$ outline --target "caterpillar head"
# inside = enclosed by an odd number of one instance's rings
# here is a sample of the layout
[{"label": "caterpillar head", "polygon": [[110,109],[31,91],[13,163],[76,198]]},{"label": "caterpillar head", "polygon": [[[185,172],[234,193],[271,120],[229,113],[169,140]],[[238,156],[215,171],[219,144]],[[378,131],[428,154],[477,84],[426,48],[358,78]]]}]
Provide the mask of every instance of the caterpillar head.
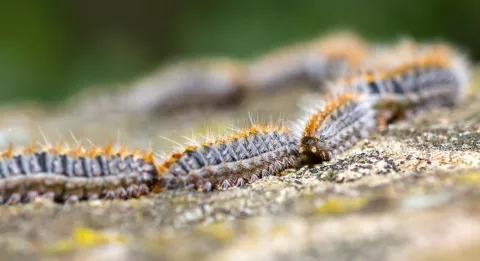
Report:
[{"label": "caterpillar head", "polygon": [[304,156],[305,161],[313,163],[317,163],[330,160],[333,156],[331,152],[326,149],[325,146],[322,146],[323,142],[320,138],[306,136],[301,139],[299,148],[299,152]]}]

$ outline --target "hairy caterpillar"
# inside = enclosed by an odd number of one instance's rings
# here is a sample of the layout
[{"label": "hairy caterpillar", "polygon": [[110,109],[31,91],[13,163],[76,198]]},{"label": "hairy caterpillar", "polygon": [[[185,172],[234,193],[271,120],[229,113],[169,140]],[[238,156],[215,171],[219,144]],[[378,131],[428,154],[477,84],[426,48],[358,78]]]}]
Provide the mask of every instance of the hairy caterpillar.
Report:
[{"label": "hairy caterpillar", "polygon": [[225,105],[233,101],[237,101],[241,99],[241,95],[248,89],[250,84],[243,66],[241,63],[232,59],[212,59],[208,60],[200,60],[195,62],[180,64],[159,74],[153,76],[142,81],[133,89],[124,96],[130,106],[131,110],[148,111],[163,112],[167,112],[191,106],[202,106]]},{"label": "hairy caterpillar", "polygon": [[210,139],[200,145],[189,146],[182,153],[175,153],[158,166],[161,183],[160,188],[174,189],[180,187],[194,188],[204,191],[209,191],[213,189],[224,189],[234,186],[240,186],[266,176],[272,175],[297,164],[298,158],[297,143],[288,129],[277,125],[267,125],[263,126],[254,126],[248,129],[242,129],[227,137],[219,139]]},{"label": "hairy caterpillar", "polygon": [[372,44],[368,53],[360,63],[359,70],[370,70],[381,71],[390,70],[395,67],[419,57],[422,53],[422,49],[418,43],[412,40],[408,39],[403,39],[392,45],[388,44]]},{"label": "hairy caterpillar", "polygon": [[218,107],[224,105],[229,105],[243,100],[246,93],[256,95],[259,91],[272,92],[292,83],[304,83],[316,87],[328,80],[336,79],[353,69],[358,68],[368,49],[363,41],[353,34],[347,33],[338,33],[323,38],[288,48],[273,52],[248,65],[233,59],[220,58],[181,62],[168,66],[125,89],[111,90],[113,89],[87,90],[75,95],[65,106],[74,108],[74,114],[96,117],[115,114],[135,114],[144,113],[167,114],[192,108]]},{"label": "hairy caterpillar", "polygon": [[348,33],[337,33],[311,42],[301,43],[293,46],[272,51],[251,64],[249,68],[252,87],[260,90],[269,91],[277,89],[291,84],[300,83],[311,85],[316,87],[328,80],[332,80],[359,66],[362,60],[367,53],[367,48],[365,43],[355,35]]},{"label": "hairy caterpillar", "polygon": [[[373,67],[357,75],[338,80],[331,90],[335,91],[352,91],[368,94],[369,99],[375,101],[375,107],[379,110],[378,117],[378,123],[381,128],[385,128],[387,123],[398,118],[403,118],[407,115],[433,107],[450,106],[458,104],[464,95],[468,79],[468,66],[465,59],[451,48],[445,45],[431,45],[417,46],[408,42],[398,46],[390,56],[379,56],[378,58],[382,64],[380,68]],[[398,56],[400,61],[396,61],[392,57]]]},{"label": "hairy caterpillar", "polygon": [[240,101],[250,84],[244,66],[236,60],[216,58],[186,62],[179,62],[165,68],[145,78],[128,88],[115,91],[109,90],[97,91],[94,95],[86,93],[81,97],[75,96],[67,106],[77,108],[77,112],[84,115],[127,114],[146,113],[167,114],[173,111],[185,110],[190,107],[216,107]]},{"label": "hairy caterpillar", "polygon": [[[191,104],[218,104],[237,97],[245,91],[275,90],[291,78],[324,80],[337,73],[351,72],[362,63],[364,72],[338,80],[331,91],[336,94],[329,98],[316,100],[306,106],[309,112],[290,129],[280,125],[253,126],[236,132],[224,138],[208,138],[205,142],[186,147],[162,160],[154,159],[153,154],[144,152],[128,152],[122,148],[114,150],[111,146],[84,148],[55,147],[47,146],[38,150],[31,146],[14,153],[12,149],[1,155],[0,162],[0,203],[12,204],[30,201],[39,196],[54,199],[59,202],[75,202],[79,200],[125,198],[137,197],[147,193],[180,188],[208,191],[242,185],[304,163],[316,163],[330,160],[353,145],[358,140],[367,136],[377,127],[383,127],[386,122],[412,110],[441,106],[451,106],[460,102],[468,81],[468,66],[463,57],[451,48],[444,45],[420,45],[410,42],[402,43],[392,49],[382,49],[366,58],[365,53],[356,40],[338,38],[337,42],[331,39],[316,45],[310,43],[291,64],[289,59],[284,59],[287,63],[271,61],[273,75],[270,83],[249,79],[242,66],[231,63],[210,63],[201,69],[195,66],[185,71],[174,70],[161,74],[159,81],[175,88],[161,91],[151,84],[155,79],[118,96],[110,97],[117,109],[139,113],[158,110],[166,112]],[[291,70],[296,73],[276,70],[277,64],[283,70]]]},{"label": "hairy caterpillar", "polygon": [[357,91],[367,93],[380,104],[388,104],[396,106],[411,107],[420,106],[424,107],[441,106],[451,106],[459,103],[465,91],[466,86],[468,82],[468,67],[464,59],[450,48],[444,45],[429,46],[429,47],[422,51],[423,53],[410,60],[400,64],[388,70],[373,70],[356,77],[344,80],[341,84],[341,88],[349,89],[353,89]]},{"label": "hairy caterpillar", "polygon": [[52,199],[58,202],[75,202],[80,200],[101,198],[106,199],[138,197],[149,192],[156,180],[156,170],[153,160],[152,153],[140,152],[129,152],[122,148],[114,150],[109,146],[103,148],[93,147],[86,149],[79,147],[71,149],[67,147],[45,147],[39,150],[33,146],[14,152],[12,147],[0,157],[0,203],[13,204],[24,202],[29,202],[39,196]]},{"label": "hairy caterpillar", "polygon": [[264,125],[240,130],[227,137],[219,139],[210,139],[198,146],[189,146],[181,153],[174,153],[163,161],[156,160],[151,152],[129,152],[124,148],[112,149],[111,145],[101,148],[93,146],[87,149],[80,147],[72,149],[60,146],[48,147],[38,150],[33,146],[13,152],[12,148],[3,154],[0,160],[0,203],[12,204],[29,202],[39,196],[52,199],[58,202],[76,202],[80,200],[127,198],[137,197],[154,191],[158,192],[164,189],[193,188],[203,191],[227,188],[253,182],[260,178],[274,174],[296,165],[298,161],[297,144],[287,128],[277,125]]},{"label": "hairy caterpillar", "polygon": [[351,147],[356,141],[369,135],[375,126],[375,121],[376,111],[372,108],[373,102],[366,96],[351,92],[346,92],[327,100],[321,105],[311,109],[303,119],[298,121],[295,125],[295,136],[298,141],[299,147],[299,151],[306,162],[316,163],[330,160],[336,155]]}]

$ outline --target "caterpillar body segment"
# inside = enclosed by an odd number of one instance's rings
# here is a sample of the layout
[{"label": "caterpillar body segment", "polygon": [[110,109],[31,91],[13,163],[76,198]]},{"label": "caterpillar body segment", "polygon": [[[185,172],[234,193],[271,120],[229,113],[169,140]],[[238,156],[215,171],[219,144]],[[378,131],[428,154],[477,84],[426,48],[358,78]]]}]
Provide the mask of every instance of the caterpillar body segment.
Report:
[{"label": "caterpillar body segment", "polygon": [[42,197],[53,199],[58,202],[76,202],[80,200],[125,198],[139,197],[150,192],[153,185],[156,181],[156,170],[151,153],[129,153],[124,150],[112,151],[110,147],[100,148],[93,147],[86,150],[82,148],[71,149],[58,147],[54,148],[37,149],[31,147],[15,152],[11,151],[4,153],[0,159],[0,203],[8,204],[25,203],[32,201],[37,197]]},{"label": "caterpillar body segment", "polygon": [[353,89],[357,91],[367,93],[382,102],[393,102],[399,104],[407,104],[418,105],[423,104],[427,106],[451,106],[459,103],[465,92],[469,77],[468,66],[465,59],[449,47],[442,45],[438,45],[425,48],[423,53],[410,60],[400,64],[388,70],[372,70],[359,76],[348,79],[340,84],[346,84],[347,89]]},{"label": "caterpillar body segment", "polygon": [[324,100],[320,105],[312,108],[303,119],[298,121],[295,125],[295,135],[299,142],[299,152],[302,156],[303,161],[315,163],[331,160],[335,156],[354,145],[360,139],[366,137],[376,128],[376,111],[373,107],[373,102],[365,95],[350,92],[339,94],[338,96]]},{"label": "caterpillar body segment", "polygon": [[177,62],[158,71],[134,83],[128,88],[116,89],[112,88],[95,90],[85,90],[68,101],[67,106],[75,108],[74,114],[96,117],[102,116],[148,114],[167,115],[173,112],[183,112],[198,108],[215,108],[230,105],[241,101],[250,85],[246,70],[241,62],[231,59],[214,58],[201,60]]},{"label": "caterpillar body segment", "polygon": [[367,94],[379,111],[379,125],[384,128],[387,122],[400,118],[404,118],[412,112],[425,110],[436,107],[448,107],[453,106],[461,102],[465,94],[468,83],[469,71],[467,62],[461,55],[450,47],[443,45],[429,45],[410,52],[415,54],[412,58],[385,69],[368,69],[359,74],[339,80],[332,88],[332,90],[343,91],[352,91]]},{"label": "caterpillar body segment", "polygon": [[152,111],[158,113],[164,113],[189,108],[216,107],[226,105],[230,103],[240,101],[245,93],[250,87],[250,85],[245,68],[241,62],[228,59],[211,59],[180,63],[173,67],[162,71],[140,82],[129,92],[123,94],[123,98],[129,106],[129,109],[134,112],[147,112]]},{"label": "caterpillar body segment", "polygon": [[241,130],[225,138],[211,140],[200,145],[187,147],[184,151],[173,155],[159,166],[162,183],[160,187],[171,189],[182,187],[193,188],[204,191],[209,191],[215,189],[224,189],[234,186],[240,186],[244,184],[253,182],[260,178],[273,175],[298,164],[298,154],[296,141],[288,129],[280,126],[255,126],[248,129]]},{"label": "caterpillar body segment", "polygon": [[362,39],[350,33],[336,33],[323,38],[272,51],[251,64],[249,67],[249,77],[252,84],[252,88],[262,91],[270,92],[288,86],[301,84],[316,88],[328,81],[336,79],[355,69],[359,68],[362,60],[366,55],[368,50],[367,46]]}]

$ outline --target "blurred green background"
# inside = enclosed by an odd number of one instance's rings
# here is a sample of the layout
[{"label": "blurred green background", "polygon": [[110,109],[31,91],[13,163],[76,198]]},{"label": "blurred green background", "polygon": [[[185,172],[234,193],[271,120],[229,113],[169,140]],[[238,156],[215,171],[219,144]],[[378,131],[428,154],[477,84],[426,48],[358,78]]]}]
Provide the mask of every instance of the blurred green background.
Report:
[{"label": "blurred green background", "polygon": [[371,40],[391,40],[403,36],[411,36],[421,40],[443,39],[462,47],[474,58],[480,57],[480,0],[453,1],[447,0],[345,0],[328,1],[314,0],[239,0],[179,0],[163,1],[83,0],[57,1],[53,0],[23,1],[5,0],[0,3],[0,103],[31,99],[53,103],[61,100],[82,88],[106,84],[115,85],[133,80],[174,59],[224,55],[242,58],[254,57],[272,48],[311,38],[336,29],[347,29],[352,30]]}]

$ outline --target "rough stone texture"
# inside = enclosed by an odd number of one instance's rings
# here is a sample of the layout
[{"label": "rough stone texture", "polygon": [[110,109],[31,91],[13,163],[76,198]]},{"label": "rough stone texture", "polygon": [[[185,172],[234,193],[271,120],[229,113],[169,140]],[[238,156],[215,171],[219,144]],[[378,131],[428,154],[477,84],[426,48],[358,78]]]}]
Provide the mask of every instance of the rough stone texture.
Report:
[{"label": "rough stone texture", "polygon": [[[209,193],[190,191],[171,191],[134,200],[120,201],[95,201],[63,206],[42,200],[26,205],[0,207],[0,259],[53,260],[318,260],[478,260],[480,249],[480,95],[473,92],[464,104],[452,110],[445,109],[428,112],[407,122],[398,123],[358,144],[329,163],[286,171],[277,177],[270,177],[244,187]],[[115,139],[117,127],[122,130],[122,141],[128,144],[142,144],[149,140],[148,136],[163,135],[161,127],[173,130],[171,119],[136,119],[120,125],[111,124],[107,118],[85,132],[86,122],[66,123],[59,119],[43,116],[31,121],[26,117],[16,128],[43,128],[54,137],[57,129],[61,134],[71,130],[92,135],[94,140]],[[218,129],[217,125],[224,125],[228,118],[267,107],[266,113],[279,110],[276,104],[283,104],[286,119],[292,118],[295,102],[279,95],[276,102],[251,102],[238,109],[187,125],[180,135],[188,134],[202,126]],[[39,135],[26,133],[25,143]],[[107,131],[105,126],[116,126]]]}]

